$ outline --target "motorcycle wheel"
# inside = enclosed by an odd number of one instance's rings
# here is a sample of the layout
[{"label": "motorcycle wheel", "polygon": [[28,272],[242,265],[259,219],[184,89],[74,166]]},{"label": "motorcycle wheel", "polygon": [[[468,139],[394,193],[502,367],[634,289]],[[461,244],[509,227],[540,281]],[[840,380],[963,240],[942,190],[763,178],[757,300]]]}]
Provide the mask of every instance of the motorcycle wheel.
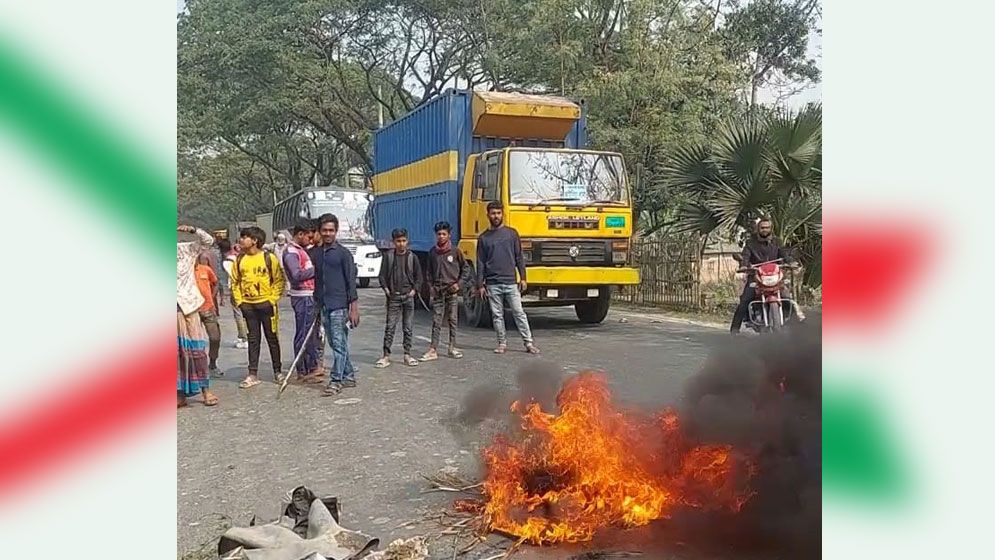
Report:
[{"label": "motorcycle wheel", "polygon": [[782,329],[784,325],[784,317],[782,311],[781,304],[778,302],[772,302],[768,304],[768,308],[770,327],[771,332],[776,332]]}]

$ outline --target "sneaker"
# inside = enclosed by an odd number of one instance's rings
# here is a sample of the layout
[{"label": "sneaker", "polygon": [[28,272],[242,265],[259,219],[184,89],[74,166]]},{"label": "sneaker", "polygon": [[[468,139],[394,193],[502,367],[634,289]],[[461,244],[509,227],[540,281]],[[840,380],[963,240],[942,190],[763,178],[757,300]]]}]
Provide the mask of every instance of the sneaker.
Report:
[{"label": "sneaker", "polygon": [[244,339],[239,339],[235,346],[240,349],[247,349],[248,347],[248,341]]}]

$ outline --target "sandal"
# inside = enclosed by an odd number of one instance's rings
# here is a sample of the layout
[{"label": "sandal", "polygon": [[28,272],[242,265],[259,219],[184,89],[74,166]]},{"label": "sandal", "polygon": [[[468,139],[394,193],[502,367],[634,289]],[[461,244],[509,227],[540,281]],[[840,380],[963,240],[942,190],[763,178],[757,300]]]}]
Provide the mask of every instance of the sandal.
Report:
[{"label": "sandal", "polygon": [[205,396],[203,400],[203,404],[208,407],[215,406],[219,404],[219,398],[215,395],[211,394],[210,396]]},{"label": "sandal", "polygon": [[374,363],[375,368],[381,369],[388,367],[391,363],[389,357],[383,357]]},{"label": "sandal", "polygon": [[506,352],[507,346],[506,344],[499,344],[497,348],[495,348],[493,352],[496,354],[503,354]]},{"label": "sandal", "polygon": [[304,375],[301,381],[304,384],[319,384],[324,382],[325,375],[323,371],[318,370],[309,374]]},{"label": "sandal", "polygon": [[420,359],[421,362],[426,362],[433,361],[438,359],[438,353],[434,350],[428,350]]},{"label": "sandal", "polygon": [[177,408],[183,408],[189,406],[189,405],[186,398],[182,398],[184,399],[178,399],[177,404]]},{"label": "sandal", "polygon": [[282,384],[284,380],[285,380],[287,376],[286,374],[278,373],[279,374],[274,374],[274,383],[278,384]]},{"label": "sandal", "polygon": [[245,389],[253,387],[262,383],[258,378],[247,378],[242,380],[239,384],[239,388]]},{"label": "sandal", "polygon": [[342,388],[341,384],[337,382],[333,382],[327,385],[323,391],[324,396],[333,396],[338,394],[341,392]]},{"label": "sandal", "polygon": [[455,359],[459,359],[463,358],[463,353],[460,351],[456,349],[450,349],[448,353],[448,357]]},{"label": "sandal", "polygon": [[538,347],[533,344],[529,344],[527,345],[526,346],[526,351],[528,354],[537,355],[541,354],[541,352]]},{"label": "sandal", "polygon": [[413,367],[419,365],[419,361],[411,356],[409,355],[405,355],[403,362],[406,366]]}]

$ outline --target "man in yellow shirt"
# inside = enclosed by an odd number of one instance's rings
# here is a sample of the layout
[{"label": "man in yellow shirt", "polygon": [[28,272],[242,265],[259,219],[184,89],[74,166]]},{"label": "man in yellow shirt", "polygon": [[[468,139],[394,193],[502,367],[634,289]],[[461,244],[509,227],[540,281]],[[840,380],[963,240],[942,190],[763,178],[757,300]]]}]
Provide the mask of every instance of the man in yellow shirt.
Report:
[{"label": "man in yellow shirt", "polygon": [[240,232],[239,243],[243,251],[232,268],[232,290],[235,303],[241,310],[248,328],[248,374],[238,387],[248,388],[259,384],[258,367],[262,334],[266,337],[274,370],[274,379],[279,383],[283,379],[278,330],[279,326],[278,303],[285,286],[284,274],[278,259],[272,252],[262,250],[266,233],[259,227],[248,227]]}]

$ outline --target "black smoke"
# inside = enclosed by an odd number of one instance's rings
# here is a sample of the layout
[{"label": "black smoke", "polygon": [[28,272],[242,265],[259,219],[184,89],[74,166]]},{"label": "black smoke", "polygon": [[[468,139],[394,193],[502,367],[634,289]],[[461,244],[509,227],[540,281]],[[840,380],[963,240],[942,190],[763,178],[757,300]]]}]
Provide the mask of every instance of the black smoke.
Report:
[{"label": "black smoke", "polygon": [[[681,412],[686,437],[692,442],[704,444],[730,444],[750,457],[756,468],[749,485],[755,493],[739,514],[722,519],[709,519],[707,533],[720,528],[725,541],[785,550],[793,557],[818,558],[821,545],[821,506],[822,354],[820,317],[811,317],[806,323],[773,336],[744,338],[712,355],[702,370],[688,380]],[[693,525],[692,515],[686,522]]]}]

